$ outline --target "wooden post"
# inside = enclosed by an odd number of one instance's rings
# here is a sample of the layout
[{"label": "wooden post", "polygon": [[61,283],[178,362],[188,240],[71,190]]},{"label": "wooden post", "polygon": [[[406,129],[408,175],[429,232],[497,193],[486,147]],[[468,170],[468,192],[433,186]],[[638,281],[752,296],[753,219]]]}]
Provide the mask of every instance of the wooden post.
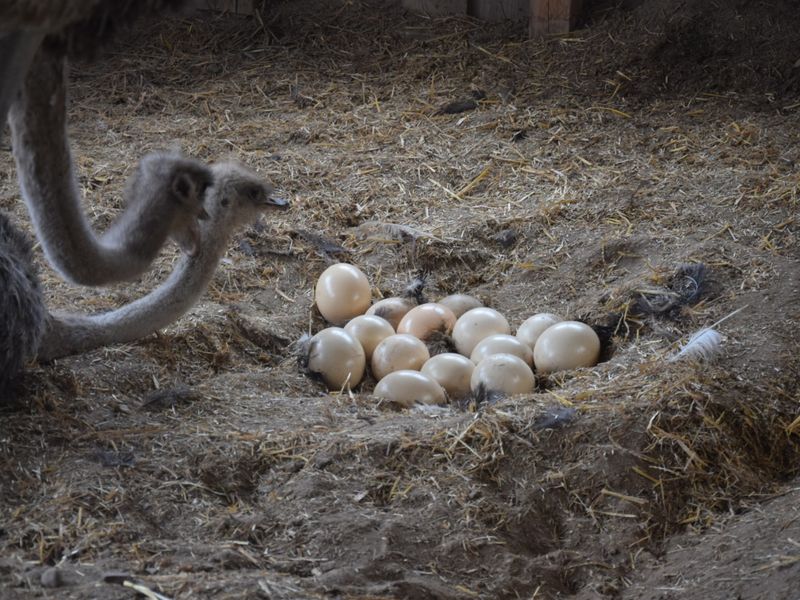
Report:
[{"label": "wooden post", "polygon": [[530,0],[530,36],[534,37],[549,34],[568,33],[574,26],[581,9],[582,0]]}]

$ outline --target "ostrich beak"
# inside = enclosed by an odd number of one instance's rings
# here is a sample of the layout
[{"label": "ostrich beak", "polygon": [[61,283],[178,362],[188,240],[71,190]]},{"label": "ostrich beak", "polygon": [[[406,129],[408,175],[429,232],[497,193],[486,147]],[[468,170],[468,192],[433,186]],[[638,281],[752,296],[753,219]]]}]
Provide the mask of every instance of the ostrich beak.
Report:
[{"label": "ostrich beak", "polygon": [[290,207],[290,203],[288,199],[273,197],[267,197],[267,205],[272,206],[283,209],[286,209]]}]

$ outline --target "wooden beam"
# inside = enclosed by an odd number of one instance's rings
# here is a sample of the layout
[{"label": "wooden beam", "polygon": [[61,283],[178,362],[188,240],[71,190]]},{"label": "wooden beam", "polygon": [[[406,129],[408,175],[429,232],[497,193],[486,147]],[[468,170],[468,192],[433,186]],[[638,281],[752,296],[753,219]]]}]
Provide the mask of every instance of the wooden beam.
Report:
[{"label": "wooden beam", "polygon": [[574,26],[582,7],[582,0],[530,0],[530,37],[535,37],[550,34],[568,33]]}]

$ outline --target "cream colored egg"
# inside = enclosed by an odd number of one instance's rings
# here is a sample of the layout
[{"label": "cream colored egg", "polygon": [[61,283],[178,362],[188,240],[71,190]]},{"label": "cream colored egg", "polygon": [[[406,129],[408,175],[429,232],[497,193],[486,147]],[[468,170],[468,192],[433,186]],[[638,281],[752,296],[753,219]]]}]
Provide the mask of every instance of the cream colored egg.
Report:
[{"label": "cream colored egg", "polygon": [[338,263],[328,267],[320,276],[315,287],[315,302],[322,316],[329,322],[335,324],[343,324],[353,317],[363,314],[369,308],[371,300],[371,290],[369,282],[366,276],[359,268],[347,263]]},{"label": "cream colored egg", "polygon": [[429,339],[431,335],[438,332],[447,335],[451,333],[456,321],[456,317],[450,309],[438,303],[427,303],[412,308],[401,320],[397,328],[397,333],[406,333],[423,340]]},{"label": "cream colored egg", "polygon": [[367,315],[375,315],[385,319],[390,323],[392,327],[396,330],[400,321],[413,307],[417,306],[417,302],[410,298],[396,297],[390,297],[378,301],[371,305],[366,312]]},{"label": "cream colored egg", "polygon": [[466,356],[470,356],[476,345],[483,339],[494,334],[510,334],[510,328],[507,320],[498,311],[485,307],[479,307],[470,310],[459,317],[453,329],[452,336],[458,352]]},{"label": "cream colored egg", "polygon": [[455,353],[443,353],[432,357],[422,366],[421,372],[429,376],[440,385],[451,399],[458,399],[468,396],[470,392],[470,379],[476,364],[466,357]]},{"label": "cream colored egg", "polygon": [[444,391],[440,385],[430,377],[418,371],[412,370],[400,370],[388,374],[377,384],[373,393],[376,397],[392,401],[406,407],[412,407],[415,403],[430,404],[444,404],[446,400]]},{"label": "cream colored egg", "polygon": [[378,344],[372,355],[371,364],[373,376],[379,381],[392,372],[402,370],[414,370],[418,371],[430,356],[426,346],[420,339],[408,334],[396,334],[386,338]]},{"label": "cream colored egg", "polygon": [[374,315],[360,315],[350,320],[344,328],[349,333],[355,337],[361,344],[368,361],[370,360],[376,346],[384,339],[395,334],[395,331],[389,323],[389,322],[382,318]]},{"label": "cream colored egg", "polygon": [[342,389],[346,385],[352,388],[359,384],[363,377],[366,365],[366,359],[362,346],[356,338],[342,328],[332,327],[321,331],[311,338],[307,358],[307,367],[310,373],[319,374],[329,389],[334,390]]},{"label": "cream colored egg", "polygon": [[539,337],[534,348],[534,363],[538,372],[547,373],[584,367],[594,366],[599,361],[600,347],[600,340],[592,328],[586,324],[575,321],[562,321],[547,328]]},{"label": "cream colored egg", "polygon": [[476,345],[470,356],[471,361],[476,364],[488,356],[495,354],[512,354],[522,359],[529,367],[533,367],[533,354],[531,349],[523,342],[514,336],[506,334],[494,334],[483,339]]},{"label": "cream colored egg", "polygon": [[532,392],[535,387],[535,377],[530,367],[519,357],[509,354],[494,354],[485,358],[476,365],[471,377],[471,388],[474,393],[482,389],[487,392],[504,394],[508,396]]},{"label": "cream colored egg", "polygon": [[452,294],[438,301],[438,303],[443,305],[451,309],[457,318],[461,316],[466,312],[474,308],[482,307],[483,303],[475,297],[465,294]]},{"label": "cream colored egg", "polygon": [[536,342],[541,333],[552,325],[562,321],[560,317],[551,313],[538,313],[525,320],[518,328],[515,336],[525,343],[533,350]]}]

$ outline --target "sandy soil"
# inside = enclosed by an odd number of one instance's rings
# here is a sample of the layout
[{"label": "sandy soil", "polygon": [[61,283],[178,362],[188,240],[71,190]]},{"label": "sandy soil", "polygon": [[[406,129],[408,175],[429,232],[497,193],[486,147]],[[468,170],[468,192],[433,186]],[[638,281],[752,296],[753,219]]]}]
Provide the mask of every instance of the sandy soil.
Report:
[{"label": "sandy soil", "polygon": [[[656,0],[613,10],[597,7],[585,29],[563,38],[527,41],[523,26],[416,17],[386,2],[301,2],[273,5],[263,24],[240,18],[168,19],[118,40],[97,62],[72,65],[71,132],[88,214],[101,229],[119,209],[124,179],[144,152],[176,143],[206,161],[236,156],[272,180],[295,207],[248,230],[235,241],[202,302],[177,324],[146,340],[30,368],[0,409],[0,591],[2,598],[133,598],[132,580],[172,598],[697,598],[796,598],[800,580],[797,464],[800,457],[800,246],[798,234],[800,108],[797,59],[800,16],[791,2],[733,3],[721,10],[699,1]],[[429,298],[460,291],[476,294],[517,324],[536,311],[586,320],[603,334],[606,361],[593,368],[540,379],[536,393],[487,404],[404,411],[374,401],[370,379],[351,394],[329,394],[298,370],[295,340],[325,325],[312,307],[313,282],[336,259],[359,264],[373,282],[375,298],[395,294],[419,271],[427,272]],[[152,272],[134,285],[92,290],[65,285],[41,261],[41,276],[53,308],[99,311],[142,295],[168,273],[178,254],[168,247]],[[718,327],[726,340],[712,362],[668,361],[691,333],[747,306]],[[0,155],[0,207],[27,227],[7,147]],[[697,295],[687,294],[686,265],[705,265]],[[448,103],[477,99],[470,111],[439,114]]]}]

